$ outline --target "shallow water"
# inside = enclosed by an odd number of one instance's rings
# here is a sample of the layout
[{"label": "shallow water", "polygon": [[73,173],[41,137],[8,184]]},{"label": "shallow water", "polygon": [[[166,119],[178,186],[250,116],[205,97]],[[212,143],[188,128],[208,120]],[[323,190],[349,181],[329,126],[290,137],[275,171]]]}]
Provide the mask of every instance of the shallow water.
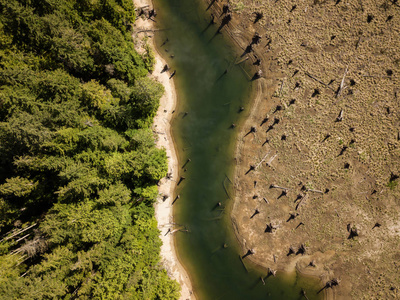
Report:
[{"label": "shallow water", "polygon": [[[283,274],[265,279],[266,285],[261,284],[260,276],[265,277],[267,272],[254,266],[245,259],[243,264],[239,257],[241,252],[233,232],[229,211],[233,201],[232,178],[235,164],[234,155],[235,137],[239,128],[229,129],[232,122],[240,126],[247,115],[251,101],[252,83],[243,67],[234,63],[239,60],[239,56],[231,47],[229,41],[220,34],[216,34],[217,25],[208,26],[211,14],[200,0],[156,0],[155,5],[157,12],[157,25],[160,30],[156,35],[156,42],[161,54],[165,57],[172,70],[176,70],[175,83],[178,95],[178,104],[172,128],[179,158],[181,176],[186,177],[178,186],[176,192],[180,197],[174,204],[175,222],[185,226],[190,232],[176,232],[176,244],[179,257],[190,275],[197,299],[301,299],[300,289],[305,288],[309,299],[320,299],[322,294],[316,295],[318,281],[292,274]],[[246,109],[239,114],[240,106]],[[183,167],[188,158],[192,160]],[[219,201],[222,205],[216,206]]]}]

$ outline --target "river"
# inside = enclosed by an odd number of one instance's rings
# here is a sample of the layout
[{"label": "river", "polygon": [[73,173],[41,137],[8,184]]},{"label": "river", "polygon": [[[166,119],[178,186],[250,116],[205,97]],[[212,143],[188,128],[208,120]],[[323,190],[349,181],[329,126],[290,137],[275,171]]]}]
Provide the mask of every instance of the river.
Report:
[{"label": "river", "polygon": [[[232,183],[235,163],[234,156],[235,140],[240,126],[247,116],[254,84],[242,66],[237,64],[239,57],[223,34],[216,34],[217,25],[209,25],[210,13],[203,2],[199,0],[156,0],[154,4],[157,11],[157,27],[161,30],[156,33],[156,44],[161,54],[167,61],[172,70],[176,70],[175,82],[178,98],[178,103],[172,127],[172,131],[178,154],[181,176],[185,177],[177,187],[175,195],[181,196],[174,202],[174,220],[187,228],[188,232],[176,232],[175,243],[179,257],[190,275],[196,299],[301,299],[300,290],[304,288],[309,299],[317,299],[321,298],[316,292],[318,281],[293,274],[283,274],[265,279],[264,286],[259,277],[265,277],[268,273],[245,260],[243,264],[240,258],[241,251],[232,228],[230,213],[234,193]],[[230,128],[232,122],[238,126],[234,129]],[[244,111],[240,112],[240,107],[244,107]]]}]

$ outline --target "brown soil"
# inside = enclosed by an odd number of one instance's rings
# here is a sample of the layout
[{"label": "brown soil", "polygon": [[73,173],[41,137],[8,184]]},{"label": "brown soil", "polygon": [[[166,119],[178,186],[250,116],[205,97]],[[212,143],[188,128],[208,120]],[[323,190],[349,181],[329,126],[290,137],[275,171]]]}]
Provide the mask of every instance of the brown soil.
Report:
[{"label": "brown soil", "polygon": [[[400,1],[374,0],[313,1],[265,0],[230,0],[232,20],[221,32],[229,34],[244,51],[256,32],[261,36],[261,42],[245,55],[253,63],[261,57],[261,65],[253,70],[262,70],[264,76],[257,80],[257,97],[250,109],[252,113],[239,134],[236,156],[237,162],[235,183],[236,198],[232,214],[232,220],[244,253],[253,248],[255,254],[249,256],[253,261],[267,268],[289,271],[295,267],[303,273],[320,277],[323,284],[334,278],[340,279],[340,285],[325,290],[329,299],[388,299],[400,297],[399,267],[400,263],[400,188],[398,184],[400,173]],[[211,7],[218,17],[227,1],[216,1]],[[255,12],[263,12],[263,18],[254,24]],[[301,244],[305,246],[306,254],[296,254]],[[349,239],[350,231],[357,229],[358,236]],[[266,232],[269,223],[276,229]],[[276,118],[280,122],[270,128]],[[256,132],[249,132],[252,126],[256,128]],[[288,255],[291,246],[295,253]],[[271,188],[271,184],[285,188]],[[342,111],[342,120],[336,120]],[[290,220],[290,212],[296,217]],[[257,169],[248,171],[252,165]],[[309,265],[312,260],[316,266]]]}]

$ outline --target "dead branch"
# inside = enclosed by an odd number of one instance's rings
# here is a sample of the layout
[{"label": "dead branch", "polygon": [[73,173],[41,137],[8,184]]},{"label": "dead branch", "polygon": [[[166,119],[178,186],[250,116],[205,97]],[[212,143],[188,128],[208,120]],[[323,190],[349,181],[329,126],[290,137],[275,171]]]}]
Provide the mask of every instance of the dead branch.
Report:
[{"label": "dead branch", "polygon": [[343,120],[343,116],[344,112],[342,108],[336,120],[338,122],[342,121]]},{"label": "dead branch", "polygon": [[35,223],[31,225],[26,228],[15,233],[9,237],[7,237],[1,240],[0,242],[6,241],[24,232],[37,225],[37,223]]},{"label": "dead branch", "polygon": [[277,271],[270,268],[268,268],[268,276],[272,276],[271,275],[275,277],[276,275],[276,273]]},{"label": "dead branch", "polygon": [[312,79],[323,85],[327,88],[332,89],[330,90],[334,91],[334,89],[320,80],[314,77],[314,76],[307,72],[305,72],[306,75]]},{"label": "dead branch", "polygon": [[255,167],[256,170],[262,163],[270,153],[272,151],[269,151],[263,158]]},{"label": "dead branch", "polygon": [[281,187],[274,184],[272,184],[271,183],[270,188],[275,188],[285,190],[291,190],[289,188]]},{"label": "dead branch", "polygon": [[307,189],[307,191],[314,192],[322,194],[324,194],[323,191],[311,189]]},{"label": "dead branch", "polygon": [[277,154],[274,155],[274,156],[269,159],[266,163],[266,165],[274,169],[272,165],[271,164],[274,159],[279,155]]},{"label": "dead branch", "polygon": [[280,89],[279,96],[283,95],[282,94],[282,91],[284,83],[284,79],[283,78],[282,83]]},{"label": "dead branch", "polygon": [[341,83],[337,92],[336,97],[337,99],[340,96],[342,89],[343,91],[345,78],[348,72],[348,66],[346,66],[346,69],[343,76]]},{"label": "dead branch", "polygon": [[16,239],[16,243],[20,242],[20,241],[25,239],[26,238],[32,234],[29,234],[31,233],[27,234],[17,240]]},{"label": "dead branch", "polygon": [[303,205],[308,197],[308,194],[306,194],[306,195],[302,197],[296,206],[295,210],[298,210],[299,209],[301,205]]}]

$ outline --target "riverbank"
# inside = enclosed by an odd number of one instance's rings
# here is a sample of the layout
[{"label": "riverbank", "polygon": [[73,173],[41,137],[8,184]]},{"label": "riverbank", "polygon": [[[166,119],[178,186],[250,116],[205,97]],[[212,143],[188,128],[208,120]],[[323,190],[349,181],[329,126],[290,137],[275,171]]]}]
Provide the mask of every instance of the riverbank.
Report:
[{"label": "riverbank", "polygon": [[[399,13],[395,5],[388,4],[377,7],[371,0],[361,3],[327,3],[318,0],[311,4],[293,5],[287,1],[273,2],[225,1],[212,3],[213,14],[221,19],[230,13],[232,17],[227,31],[243,50],[243,58],[253,63],[256,70],[261,70],[258,87],[258,96],[251,108],[250,116],[239,134],[236,153],[235,201],[232,213],[233,225],[244,254],[251,249],[254,253],[246,258],[264,267],[289,273],[294,271],[321,279],[321,289],[327,282],[338,279],[339,285],[321,290],[327,299],[396,298],[400,289],[396,276],[400,228],[398,173],[400,147],[398,97],[399,75],[399,57],[395,50],[399,47]],[[260,38],[260,43],[250,43],[257,33]]]},{"label": "riverbank", "polygon": [[[157,136],[156,143],[157,147],[165,149],[168,159],[169,178],[164,178],[160,181],[159,188],[159,197],[155,206],[155,214],[160,232],[160,237],[162,243],[160,254],[162,258],[163,267],[167,270],[169,276],[178,282],[181,287],[181,300],[185,299],[195,299],[192,288],[189,276],[177,257],[174,244],[174,240],[173,233],[180,228],[175,228],[173,218],[173,207],[172,205],[174,192],[176,185],[176,178],[178,178],[178,160],[171,132],[171,122],[177,101],[177,97],[173,80],[169,71],[163,72],[163,69],[166,64],[165,60],[160,56],[154,43],[154,31],[155,27],[153,21],[143,16],[137,19],[134,26],[134,33],[138,38],[138,42],[142,44],[137,46],[143,49],[144,43],[148,43],[151,47],[154,53],[155,59],[155,65],[152,77],[163,85],[165,90],[164,94],[160,100],[160,106],[154,119],[153,128],[153,132]],[[135,8],[152,8],[153,5],[151,0],[134,0]]]},{"label": "riverbank", "polygon": [[[322,263],[313,268],[308,268],[310,256],[306,255],[290,260],[277,261],[277,257],[274,253],[270,257],[260,256],[259,244],[264,238],[254,239],[253,235],[255,230],[254,225],[243,220],[253,215],[257,206],[257,211],[262,210],[257,204],[253,209],[253,203],[249,203],[248,198],[255,199],[262,207],[264,200],[259,199],[258,195],[253,194],[253,189],[248,189],[252,184],[255,189],[255,179],[260,179],[252,177],[250,181],[243,177],[243,169],[247,172],[249,166],[254,164],[254,157],[259,157],[259,153],[255,154],[254,150],[259,147],[261,141],[255,132],[250,135],[251,144],[246,143],[249,138],[245,139],[249,134],[250,129],[257,126],[266,116],[266,111],[271,111],[275,103],[273,99],[280,82],[284,76],[284,72],[273,55],[277,54],[269,49],[269,40],[265,41],[265,31],[254,24],[250,15],[242,16],[232,11],[232,6],[224,2],[213,2],[207,1],[213,16],[219,16],[217,23],[222,22],[227,14],[233,15],[232,21],[222,30],[222,34],[227,34],[236,45],[243,51],[242,60],[248,66],[252,66],[251,71],[248,75],[249,79],[256,80],[256,88],[252,96],[249,109],[249,116],[241,128],[236,140],[235,157],[236,165],[234,178],[235,196],[231,214],[233,229],[244,254],[251,249],[256,253],[247,257],[255,264],[267,269],[283,271],[287,277],[296,276],[292,273],[298,272],[301,276],[319,278],[322,286],[329,278],[330,273],[325,271]],[[325,254],[317,253],[313,256],[318,258],[319,262],[324,262],[335,253],[329,252]],[[325,299],[333,299],[334,297],[330,290],[322,290]],[[260,37],[261,43],[251,43],[255,35]],[[259,79],[255,77],[257,72],[261,75]],[[227,8],[227,4],[229,8],[227,13],[223,13]],[[251,52],[247,47],[252,44]],[[262,254],[268,253],[261,250]]]}]

